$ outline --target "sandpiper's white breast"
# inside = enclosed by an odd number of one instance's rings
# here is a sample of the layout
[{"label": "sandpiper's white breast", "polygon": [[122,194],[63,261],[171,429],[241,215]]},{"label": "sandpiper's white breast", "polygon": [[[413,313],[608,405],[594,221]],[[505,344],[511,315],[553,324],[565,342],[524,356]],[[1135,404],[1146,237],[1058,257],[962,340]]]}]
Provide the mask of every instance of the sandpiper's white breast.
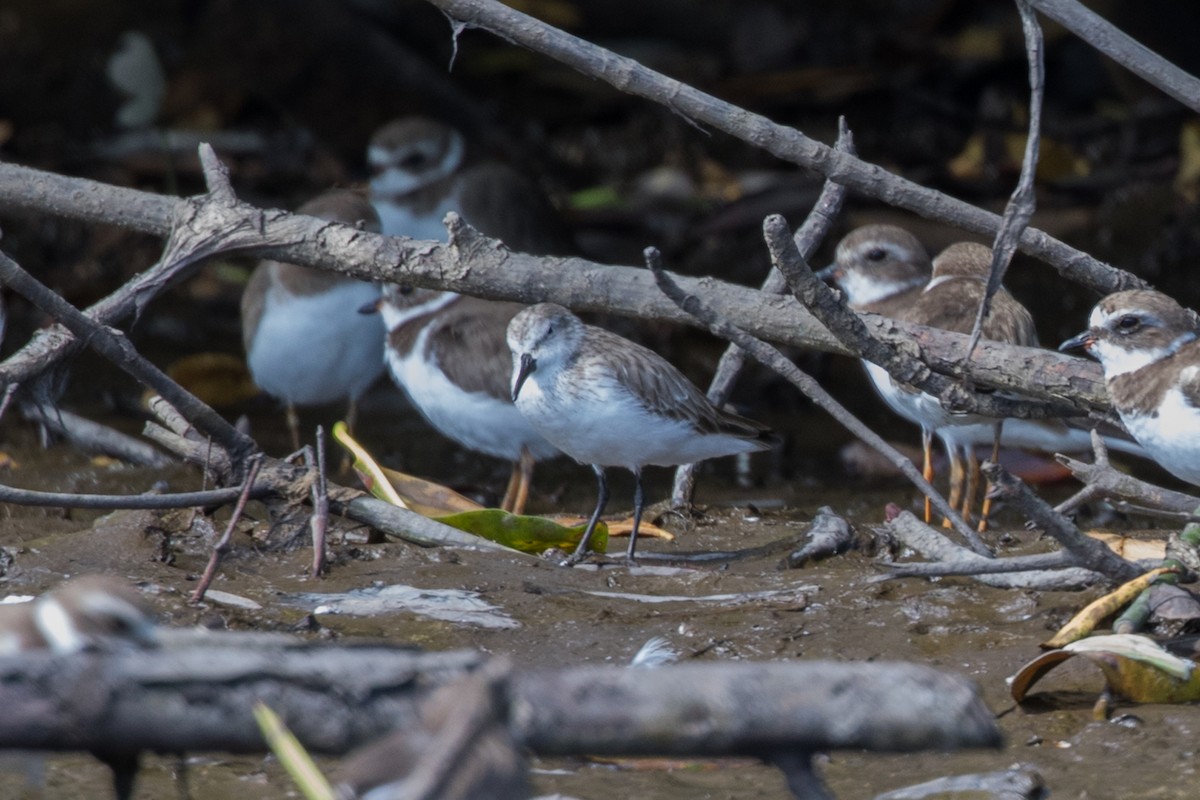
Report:
[{"label": "sandpiper's white breast", "polygon": [[538,370],[526,381],[516,401],[518,408],[546,439],[580,463],[623,467],[633,470],[644,465],[670,466],[761,449],[759,442],[730,435],[701,433],[690,422],[654,414],[609,372],[588,370],[561,370],[552,375],[541,375]]}]

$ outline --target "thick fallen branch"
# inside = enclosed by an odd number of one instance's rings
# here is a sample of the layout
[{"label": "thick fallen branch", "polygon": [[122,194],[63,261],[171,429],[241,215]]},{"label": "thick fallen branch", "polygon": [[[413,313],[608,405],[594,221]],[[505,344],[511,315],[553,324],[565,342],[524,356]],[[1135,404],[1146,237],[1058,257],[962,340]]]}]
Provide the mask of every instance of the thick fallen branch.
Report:
[{"label": "thick fallen branch", "polygon": [[[203,636],[192,646],[77,654],[69,657],[28,654],[0,661],[0,749],[101,750],[110,755],[133,755],[142,751],[260,753],[266,749],[251,711],[257,699],[274,709],[309,751],[339,754],[417,723],[417,706],[432,690],[482,667],[485,658],[471,650],[428,654],[394,646],[256,645],[233,634]],[[507,724],[518,742],[542,756],[594,754],[704,756],[759,755],[780,749],[806,753],[834,749],[862,749],[891,752],[1000,746],[1001,737],[993,716],[972,681],[917,664],[806,661],[762,663],[727,662],[668,665],[653,670],[606,667],[514,671],[505,690]]]},{"label": "thick fallen branch", "polygon": [[[131,213],[138,218],[137,228],[167,236],[175,219],[173,239],[202,246],[206,256],[221,253],[253,254],[328,270],[370,281],[391,281],[525,303],[555,301],[577,310],[594,310],[693,325],[698,324],[658,293],[644,268],[599,265],[579,258],[548,258],[512,253],[450,215],[451,242],[447,245],[367,233],[350,226],[275,210],[263,210],[213,194],[185,199],[171,198],[0,163],[0,207],[40,210],[86,220],[128,224]],[[1080,414],[1109,407],[1099,364],[1050,351],[981,343],[969,364],[961,364],[967,337],[863,315],[876,337],[892,342],[916,339],[934,371],[984,385],[1019,391],[1033,398],[1066,402]],[[678,283],[740,328],[765,341],[850,355],[849,351],[791,297],[773,295],[707,278],[680,278]],[[25,348],[0,364],[0,383],[27,381],[48,363],[47,347],[59,353],[71,345],[60,342],[40,343],[35,363]],[[134,306],[125,292],[119,308],[131,314]],[[115,311],[106,323],[119,321]]]},{"label": "thick fallen branch", "polygon": [[62,437],[72,445],[87,452],[99,453],[117,458],[127,463],[162,468],[174,464],[175,460],[143,441],[106,426],[59,408],[48,409],[30,402],[21,404],[20,411],[25,419],[39,423],[53,433]]}]

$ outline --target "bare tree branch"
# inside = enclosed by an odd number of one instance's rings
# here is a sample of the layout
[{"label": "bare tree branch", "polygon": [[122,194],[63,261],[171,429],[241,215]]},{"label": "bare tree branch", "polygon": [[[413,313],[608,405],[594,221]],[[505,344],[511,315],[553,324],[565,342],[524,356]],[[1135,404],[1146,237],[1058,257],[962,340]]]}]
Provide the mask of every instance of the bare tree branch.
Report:
[{"label": "bare tree branch", "polygon": [[770,215],[764,221],[764,233],[775,269],[786,278],[795,297],[843,343],[860,357],[880,366],[899,382],[916,387],[938,398],[950,411],[978,413],[996,417],[1060,417],[1072,414],[1071,406],[1058,403],[1031,403],[973,392],[960,382],[931,371],[908,341],[903,346],[883,341],[873,336],[861,317],[846,307],[831,288],[817,278],[788,235],[785,222],[780,215]]},{"label": "bare tree branch", "polygon": [[22,296],[67,327],[72,333],[133,377],[158,393],[183,412],[198,429],[220,443],[238,466],[258,449],[254,441],[237,430],[213,410],[140,355],[126,337],[118,331],[98,325],[37,280],[6,255],[0,252],[0,282]]},{"label": "bare tree branch", "polygon": [[1194,111],[1200,112],[1200,80],[1174,65],[1075,0],[1027,0],[1034,8],[1056,21],[1088,43],[1151,84]]},{"label": "bare tree branch", "polygon": [[1095,500],[1118,499],[1146,504],[1160,510],[1184,514],[1190,514],[1200,507],[1200,498],[1183,493],[1158,487],[1121,472],[1111,465],[1104,439],[1093,429],[1092,436],[1094,459],[1093,464],[1086,464],[1062,454],[1056,455],[1056,459],[1070,470],[1073,476],[1085,485],[1081,490],[1054,508],[1055,512],[1065,515],[1070,513],[1083,504]]},{"label": "bare tree branch", "polygon": [[[846,193],[845,187],[827,179],[811,211],[795,235],[796,246],[806,259],[813,255],[831,229],[841,209]],[[707,393],[708,400],[719,407],[728,402],[746,359],[744,352],[731,344],[722,355]],[[696,464],[686,464],[677,468],[674,478],[671,501],[675,508],[691,506],[694,494]],[[778,270],[772,268],[762,285],[761,291],[780,295],[787,290],[787,283]],[[839,135],[834,148],[854,153],[853,138],[845,119],[839,119]]]},{"label": "bare tree branch", "polygon": [[[376,235],[334,222],[239,204],[203,210],[212,201],[207,195],[188,199],[169,198],[0,163],[0,203],[90,220],[107,208],[126,210],[103,218],[109,222],[128,219],[128,209],[144,209],[141,226],[162,226],[154,232],[168,234],[170,218],[195,231],[177,234],[204,242],[207,252],[240,252],[323,269],[369,281],[391,281],[525,303],[555,301],[577,310],[595,310],[693,325],[699,324],[658,292],[643,268],[599,265],[582,259],[544,258],[509,252],[498,242],[480,235],[454,216],[449,219],[455,243],[449,245]],[[1032,398],[1067,402],[1080,414],[1110,409],[1099,364],[1049,351],[982,342],[969,365],[962,362],[967,337],[863,314],[875,337],[894,343],[917,341],[932,370],[956,378],[969,378],[979,384],[1022,392]],[[678,277],[680,284],[738,327],[759,338],[786,345],[852,354],[791,297],[771,295],[714,280]],[[69,347],[69,343],[36,341],[0,364],[0,382],[27,380]],[[122,290],[108,298],[104,324],[112,324],[133,311],[132,293]],[[136,278],[139,286],[177,277],[166,264],[151,282]],[[43,191],[47,185],[69,193],[52,201]],[[28,349],[36,346],[45,351],[36,364],[30,363]],[[548,271],[556,275],[553,283],[544,281]],[[43,187],[31,194],[27,187]]]},{"label": "bare tree branch", "polygon": [[1007,501],[1017,510],[1051,536],[1068,552],[1073,556],[1079,566],[1102,573],[1111,579],[1122,582],[1130,580],[1143,572],[1137,566],[1115,554],[1112,550],[1097,540],[1084,535],[1064,516],[1056,511],[1031,491],[1026,484],[999,465],[986,461],[980,468],[993,487],[992,495]]},{"label": "bare tree branch", "polygon": [[948,519],[974,552],[985,557],[991,552],[971,527],[965,524],[959,515],[922,475],[909,459],[897,451],[854,416],[816,382],[776,349],[740,330],[704,304],[701,298],[687,293],[672,277],[662,270],[657,251],[653,248],[647,248],[647,263],[661,291],[681,308],[704,323],[713,334],[734,343],[756,360],[782,376],[853,434],[885,457],[922,492],[931,499],[933,506]]},{"label": "bare tree branch", "polygon": [[984,320],[988,315],[993,297],[1000,288],[1022,233],[1027,227],[1036,207],[1035,180],[1038,160],[1044,89],[1044,43],[1041,29],[1027,0],[1015,0],[1021,19],[1028,63],[1030,90],[1028,130],[1019,179],[1002,216],[1001,224],[992,246],[992,261],[984,297],[979,306],[970,336],[966,359],[970,359],[980,340]]},{"label": "bare tree branch", "polygon": [[[789,127],[778,124],[649,69],[632,60],[568,34],[493,0],[426,0],[456,21],[482,28],[510,42],[551,57],[591,77],[606,81],[621,91],[653,100],[683,116],[716,128],[784,159],[815,171],[855,191],[930,219],[993,237],[1002,222],[998,216],[915,183],[814,140]],[[1021,235],[1021,250],[1052,265],[1064,276],[1104,294],[1147,285],[1142,279],[1104,263],[1057,240],[1042,231],[1030,228]]]}]

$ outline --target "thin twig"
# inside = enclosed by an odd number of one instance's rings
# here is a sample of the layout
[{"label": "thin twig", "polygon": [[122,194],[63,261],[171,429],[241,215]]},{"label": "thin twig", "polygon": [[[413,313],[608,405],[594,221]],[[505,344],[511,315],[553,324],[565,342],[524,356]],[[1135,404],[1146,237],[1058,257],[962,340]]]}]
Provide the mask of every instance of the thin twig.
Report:
[{"label": "thin twig", "polygon": [[1075,558],[1077,565],[1102,573],[1114,580],[1127,581],[1141,574],[1142,569],[1117,555],[1102,543],[1083,534],[1064,516],[1058,513],[1047,503],[1032,492],[1026,484],[998,464],[986,462],[980,468],[993,487],[990,495],[1006,500],[1020,513],[1035,523]]},{"label": "thin twig", "polygon": [[970,576],[1059,569],[1079,566],[1067,552],[1059,551],[1029,555],[991,558],[970,557],[966,554],[960,559],[948,562],[890,563],[880,565],[888,572],[884,578]]},{"label": "thin twig", "polygon": [[1194,111],[1200,112],[1200,80],[1171,63],[1075,0],[1027,0],[1036,9],[1056,21],[1088,43],[1140,77]]},{"label": "thin twig", "polygon": [[983,323],[989,312],[993,296],[1000,288],[1022,233],[1028,225],[1036,207],[1036,197],[1034,185],[1038,160],[1044,88],[1043,35],[1028,0],[1015,0],[1020,15],[1027,54],[1030,91],[1028,132],[1019,179],[1002,216],[1001,224],[992,246],[992,260],[985,294],[978,309],[965,359],[969,361],[981,338]]},{"label": "thin twig", "polygon": [[[193,492],[162,494],[112,495],[80,494],[27,490],[0,484],[0,502],[24,506],[94,509],[169,509],[220,505],[236,501],[243,490],[239,487]],[[265,496],[273,490],[270,486],[262,485],[252,487],[250,497],[256,499]]]},{"label": "thin twig", "polygon": [[313,557],[311,574],[313,578],[321,577],[325,571],[325,548],[329,511],[325,442],[323,427],[318,425],[316,431],[316,479],[312,482],[311,495],[313,509],[310,516],[313,548]]},{"label": "thin twig", "polygon": [[854,435],[881,454],[909,479],[918,489],[931,498],[934,506],[954,524],[955,529],[978,555],[988,556],[991,552],[971,527],[966,525],[935,488],[929,484],[908,458],[902,455],[855,417],[815,381],[773,347],[747,334],[719,317],[696,297],[683,291],[663,269],[659,252],[654,248],[647,248],[645,252],[646,261],[661,291],[682,309],[706,325],[713,334],[736,344],[756,360],[784,377]]},{"label": "thin twig", "polygon": [[240,491],[238,499],[224,533],[214,545],[205,572],[189,600],[190,605],[200,603],[216,574],[223,556],[229,549],[233,532],[250,497],[251,491],[263,461],[262,455],[258,454],[251,458],[247,477]]},{"label": "thin twig", "polygon": [[[899,542],[935,563],[911,563],[888,565],[894,572],[872,578],[871,582],[880,582],[903,576],[930,577],[963,573],[983,584],[997,588],[1014,589],[1068,590],[1093,585],[1105,578],[1102,574],[1079,566],[1072,555],[1063,551],[1042,556],[999,559],[983,559],[951,541],[940,532],[925,524],[909,511],[903,511],[888,520],[883,527]],[[1015,558],[1021,558],[1028,569],[1011,572],[1006,567],[994,572],[991,567],[992,562],[1011,562]]]},{"label": "thin twig", "polygon": [[[833,226],[839,213],[846,194],[846,187],[827,179],[815,204],[794,237],[797,248],[807,259],[812,256]],[[719,407],[727,403],[746,360],[746,354],[739,348],[730,344],[721,357],[707,392],[709,401]],[[696,463],[678,466],[675,473],[671,499],[672,506],[676,508],[691,507],[694,496]],[[776,268],[771,268],[760,290],[778,295],[787,291],[787,282]],[[839,121],[839,134],[834,148],[854,154],[853,136],[843,116]]]},{"label": "thin twig", "polygon": [[144,385],[155,391],[183,414],[201,431],[220,443],[237,465],[257,450],[256,442],[237,430],[206,404],[181,386],[141,355],[123,333],[97,324],[28,273],[4,253],[0,251],[0,282],[63,324],[80,339]]},{"label": "thin twig", "polygon": [[1060,514],[1068,514],[1084,503],[1097,499],[1121,498],[1156,507],[1168,511],[1190,514],[1200,506],[1200,498],[1184,493],[1162,488],[1138,479],[1117,470],[1110,463],[1105,442],[1098,432],[1093,429],[1092,436],[1094,459],[1093,464],[1086,464],[1063,454],[1056,455],[1056,459],[1070,470],[1075,478],[1085,484],[1081,490],[1056,507],[1055,511]]}]

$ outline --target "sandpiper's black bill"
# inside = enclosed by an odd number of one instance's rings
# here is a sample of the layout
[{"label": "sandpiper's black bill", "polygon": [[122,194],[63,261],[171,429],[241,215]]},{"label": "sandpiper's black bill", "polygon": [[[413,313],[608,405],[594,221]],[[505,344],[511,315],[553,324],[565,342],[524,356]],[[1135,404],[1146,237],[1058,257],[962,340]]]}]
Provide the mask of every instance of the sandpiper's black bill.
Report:
[{"label": "sandpiper's black bill", "polygon": [[360,306],[357,310],[359,314],[367,315],[371,314],[378,313],[380,306],[383,301],[382,297]]},{"label": "sandpiper's black bill", "polygon": [[1063,342],[1057,349],[1061,352],[1068,352],[1072,350],[1084,349],[1085,350],[1089,349],[1091,345],[1094,341],[1094,337],[1090,331],[1085,331]]},{"label": "sandpiper's black bill", "polygon": [[815,272],[815,276],[819,279],[825,282],[834,282],[838,277],[838,265],[835,263]]},{"label": "sandpiper's black bill", "polygon": [[517,374],[514,380],[512,391],[512,399],[515,403],[519,395],[521,389],[528,376],[536,370],[537,362],[533,357],[526,353],[521,355]]}]

